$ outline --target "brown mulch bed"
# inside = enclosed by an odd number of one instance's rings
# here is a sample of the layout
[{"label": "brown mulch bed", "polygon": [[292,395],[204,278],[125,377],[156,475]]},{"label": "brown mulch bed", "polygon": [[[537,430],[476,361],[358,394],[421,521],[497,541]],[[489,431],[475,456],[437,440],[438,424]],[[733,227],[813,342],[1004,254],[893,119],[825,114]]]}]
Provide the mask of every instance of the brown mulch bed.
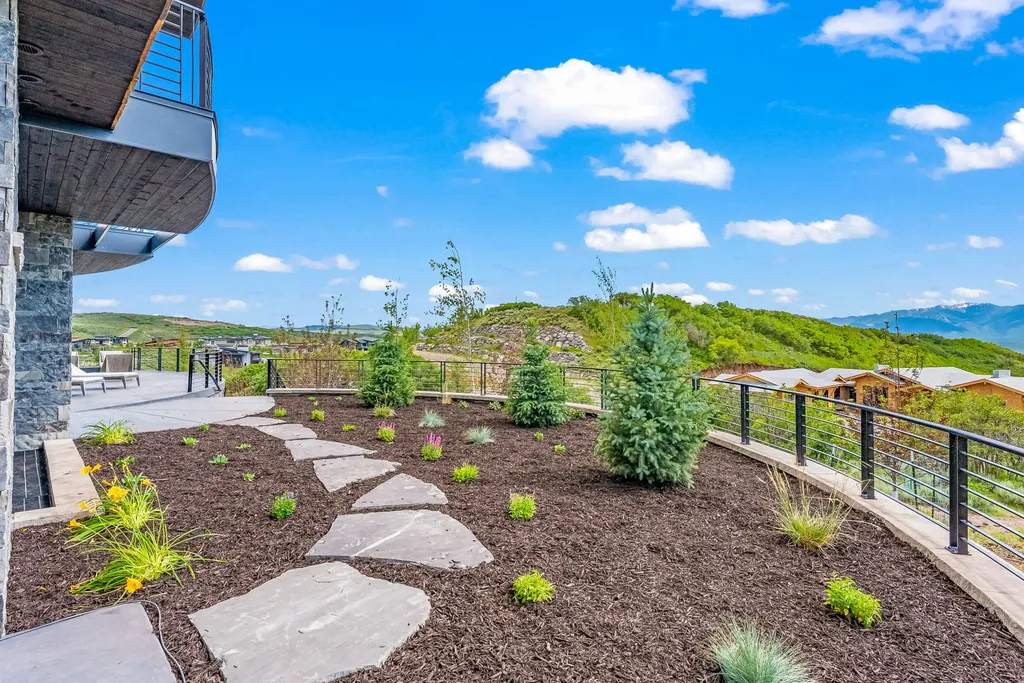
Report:
[{"label": "brown mulch bed", "polygon": [[[372,682],[557,681],[699,681],[712,672],[705,650],[712,630],[734,619],[755,620],[799,646],[818,682],[1021,681],[1024,649],[998,622],[918,554],[865,515],[851,513],[845,540],[835,549],[816,555],[788,545],[773,531],[772,497],[762,465],[712,445],[702,451],[695,489],[651,489],[617,480],[604,473],[591,453],[598,424],[589,418],[546,430],[543,442],[478,403],[466,408],[422,400],[395,416],[397,442],[383,445],[373,439],[379,420],[353,398],[320,397],[328,421],[309,422],[310,404],[304,396],[279,399],[294,421],[310,426],[320,437],[376,449],[382,457],[402,463],[401,471],[441,486],[451,502],[442,509],[469,527],[496,557],[493,563],[473,570],[445,572],[358,560],[353,566],[370,575],[422,588],[433,604],[428,624],[389,659],[384,669],[359,673],[347,680]],[[247,591],[291,568],[306,564],[302,555],[358,497],[384,480],[385,476],[327,495],[315,477],[311,462],[293,463],[281,442],[250,428],[214,426],[209,433],[185,430],[140,435],[134,446],[97,449],[79,444],[86,462],[135,455],[135,469],[156,480],[175,529],[203,528],[219,534],[202,542],[202,553],[226,562],[198,564],[196,580],[185,577],[183,588],[167,580],[147,587],[141,595],[162,605],[166,640],[194,683],[222,680],[186,614]],[[15,532],[8,612],[10,630],[17,631],[106,603],[110,599],[73,597],[67,589],[99,567],[99,559],[63,549],[59,529],[49,526]],[[850,576],[881,600],[885,620],[878,628],[863,631],[828,613],[821,604],[824,581],[833,573]],[[520,608],[509,603],[511,579],[536,567],[555,584],[558,593],[552,603]],[[429,464],[418,457],[427,430],[416,425],[426,406],[443,414],[444,458]],[[535,492],[539,511],[531,523],[509,520],[506,511],[509,491]],[[266,509],[273,497],[286,489],[298,494],[298,513],[285,523],[268,520]],[[462,431],[479,424],[493,427],[496,443],[479,447],[461,443]],[[466,460],[481,467],[478,481],[460,485],[449,481],[452,468]],[[216,453],[226,453],[232,462],[220,467],[206,463]],[[201,438],[195,450],[180,444],[186,434]],[[241,441],[255,445],[249,452],[234,450]],[[241,472],[255,472],[255,482],[244,482]],[[564,455],[552,452],[559,442],[568,448]],[[345,423],[356,425],[355,432],[341,432]]]}]

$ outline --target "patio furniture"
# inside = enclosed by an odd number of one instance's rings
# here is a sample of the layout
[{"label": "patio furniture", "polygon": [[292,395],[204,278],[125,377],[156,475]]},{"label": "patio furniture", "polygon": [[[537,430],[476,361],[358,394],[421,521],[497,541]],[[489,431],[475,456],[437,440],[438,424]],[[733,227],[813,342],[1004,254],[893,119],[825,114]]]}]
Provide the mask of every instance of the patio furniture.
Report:
[{"label": "patio furniture", "polygon": [[71,367],[71,383],[72,387],[80,387],[84,397],[86,394],[86,387],[90,384],[99,384],[104,393],[106,393],[105,380],[103,376],[93,373],[88,373],[73,364]]},{"label": "patio furniture", "polygon": [[110,351],[100,351],[100,373],[128,373],[136,371],[134,354],[128,352]]}]

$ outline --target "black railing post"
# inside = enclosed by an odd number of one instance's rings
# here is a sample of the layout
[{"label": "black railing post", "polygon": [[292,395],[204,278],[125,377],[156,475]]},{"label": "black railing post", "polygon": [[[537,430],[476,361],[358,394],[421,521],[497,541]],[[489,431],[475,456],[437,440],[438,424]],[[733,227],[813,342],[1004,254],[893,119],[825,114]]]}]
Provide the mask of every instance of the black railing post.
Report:
[{"label": "black railing post", "polygon": [[874,424],[874,413],[866,408],[861,408],[860,414],[861,424],[861,477],[862,497],[869,499],[875,499],[874,470],[874,453],[875,449]]},{"label": "black railing post", "polygon": [[267,388],[271,389],[275,388],[273,384],[273,359],[267,359]]},{"label": "black railing post", "polygon": [[600,407],[603,411],[606,405],[605,400],[605,396],[607,384],[607,375],[605,369],[600,369]]},{"label": "black railing post", "polygon": [[187,390],[190,394],[193,390],[193,379],[194,367],[195,355],[194,351],[188,356],[188,388]]},{"label": "black railing post", "polygon": [[967,438],[950,432],[949,439],[949,549],[953,553],[963,555],[968,554],[968,495],[969,491],[968,470],[968,447]]},{"label": "black railing post", "polygon": [[209,370],[209,351],[205,349],[204,354],[204,388],[209,388],[210,371]]},{"label": "black railing post", "polygon": [[802,394],[795,394],[795,424],[796,450],[797,466],[806,466],[806,397]]},{"label": "black railing post", "polygon": [[741,444],[750,444],[750,417],[749,394],[749,385],[743,384],[740,387],[740,420]]},{"label": "black railing post", "polygon": [[162,352],[163,346],[157,348],[158,353],[157,354],[157,370],[162,372]]},{"label": "black railing post", "polygon": [[181,347],[176,348],[175,369],[176,373],[181,371]]},{"label": "black railing post", "polygon": [[440,370],[440,392],[443,394],[445,391],[445,384],[446,364],[444,360],[439,362]]}]

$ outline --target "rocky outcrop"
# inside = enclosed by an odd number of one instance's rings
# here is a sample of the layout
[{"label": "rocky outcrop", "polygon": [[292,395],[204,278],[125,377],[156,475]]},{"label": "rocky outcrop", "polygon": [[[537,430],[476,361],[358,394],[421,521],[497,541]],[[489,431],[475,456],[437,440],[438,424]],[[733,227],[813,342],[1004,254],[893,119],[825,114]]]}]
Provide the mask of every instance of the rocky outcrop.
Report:
[{"label": "rocky outcrop", "polygon": [[[543,326],[538,331],[538,341],[547,346],[559,349],[577,349],[589,352],[590,348],[580,333],[566,330],[557,326]],[[510,325],[481,325],[473,329],[475,334],[489,339],[485,341],[493,341],[493,339],[506,340],[520,346],[525,340],[525,331],[522,326]]]}]

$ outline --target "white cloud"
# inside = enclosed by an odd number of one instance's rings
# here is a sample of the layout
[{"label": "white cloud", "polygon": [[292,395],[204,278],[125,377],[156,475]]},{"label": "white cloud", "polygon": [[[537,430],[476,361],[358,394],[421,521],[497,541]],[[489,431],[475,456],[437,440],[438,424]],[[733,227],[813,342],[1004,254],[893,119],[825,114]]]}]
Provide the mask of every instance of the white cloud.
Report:
[{"label": "white cloud", "polygon": [[335,256],[331,256],[318,260],[313,260],[301,255],[297,255],[293,257],[294,262],[301,267],[314,270],[328,270],[332,268],[337,268],[343,270],[355,270],[358,266],[360,261],[349,259],[345,254],[339,254]]},{"label": "white cloud", "polygon": [[840,50],[862,50],[872,57],[894,57],[917,60],[920,53],[966,49],[997,27],[1002,18],[1024,5],[1023,0],[930,0],[931,9],[918,8],[922,3],[905,0],[882,0],[874,6],[846,10],[825,20],[816,34],[807,38],[808,42],[831,45]]},{"label": "white cloud", "polygon": [[975,170],[994,169],[1008,167],[1024,160],[1024,107],[1016,112],[1012,120],[1003,127],[1003,136],[993,144],[965,143],[959,138],[938,139],[938,142],[946,154],[945,172],[955,173]]},{"label": "white cloud", "polygon": [[634,172],[621,168],[608,168],[597,165],[596,175],[614,177],[619,180],[651,180],[683,182],[711,187],[717,189],[729,189],[734,175],[734,168],[725,157],[710,154],[703,150],[691,148],[683,141],[664,141],[654,147],[640,141],[622,146],[623,164],[637,168]]},{"label": "white cloud", "polygon": [[111,298],[80,298],[78,301],[78,305],[85,308],[113,308],[117,307],[121,304],[117,299]]},{"label": "white cloud", "polygon": [[389,196],[389,187],[381,185],[376,187],[376,191],[379,196],[386,198]]},{"label": "white cloud", "polygon": [[564,252],[568,250],[568,245],[563,242],[557,241],[552,244],[554,250],[558,252]]},{"label": "white cloud", "polygon": [[241,126],[241,134],[246,137],[273,139],[279,138],[280,134],[276,131],[265,127]]},{"label": "white cloud", "polygon": [[677,297],[693,306],[697,306],[710,303],[709,299],[705,295],[699,294],[691,294]]},{"label": "white cloud", "polygon": [[328,283],[329,286],[338,286],[346,284],[350,281],[350,278],[344,277],[332,278]]},{"label": "white cloud", "polygon": [[186,297],[183,295],[152,295],[148,298],[150,302],[156,304],[180,304],[186,302]]},{"label": "white cloud", "polygon": [[748,290],[748,294],[754,296],[763,296],[766,292],[762,289],[753,288]]},{"label": "white cloud", "polygon": [[802,307],[806,311],[815,312],[823,310],[828,306],[824,304],[817,303],[819,304],[807,304]]},{"label": "white cloud", "polygon": [[[654,293],[660,295],[667,295],[674,296],[695,306],[703,304],[709,303],[709,299],[705,295],[701,294],[695,293],[692,287],[686,283],[677,282],[675,283],[653,283]],[[638,292],[649,285],[631,287],[629,291]]]},{"label": "white cloud", "polygon": [[933,299],[937,298],[941,298],[942,295],[940,291],[930,290],[922,292],[922,297],[929,298]]},{"label": "white cloud", "polygon": [[235,219],[219,218],[215,221],[218,227],[233,229],[248,229],[255,228],[258,224],[254,221]]},{"label": "white cloud", "polygon": [[868,238],[880,234],[880,228],[868,219],[858,215],[848,214],[837,220],[825,220],[808,223],[794,223],[788,220],[763,221],[755,220],[728,223],[725,228],[725,235],[727,239],[737,235],[756,240],[768,241],[785,246],[791,246],[809,241],[821,244],[833,244],[844,240]]},{"label": "white cloud", "polygon": [[383,278],[372,275],[366,275],[359,280],[359,288],[365,291],[378,292],[383,292],[387,290],[389,283],[393,290],[400,290],[404,288],[405,284],[387,278]]},{"label": "white cloud", "polygon": [[735,285],[725,282],[721,282],[714,281],[706,283],[706,286],[708,290],[716,292],[726,292],[735,290]]},{"label": "white cloud", "polygon": [[787,287],[782,288],[776,288],[771,290],[774,300],[779,303],[792,303],[797,297],[799,293],[798,290]]},{"label": "white cloud", "polygon": [[912,108],[897,108],[891,112],[888,119],[888,123],[923,131],[960,128],[969,124],[971,120],[966,116],[933,104],[917,105]]},{"label": "white cloud", "polygon": [[956,287],[950,293],[955,297],[961,299],[977,299],[990,293],[987,290],[976,288]]},{"label": "white cloud", "polygon": [[670,267],[668,263],[664,261],[660,261],[657,265],[658,268],[664,270],[668,270]]},{"label": "white cloud", "polygon": [[911,261],[906,263],[906,267],[913,269],[919,269],[924,265],[920,262],[918,261]]},{"label": "white cloud", "polygon": [[914,164],[918,163],[918,159],[915,153],[910,153],[904,157],[903,161],[908,164]]},{"label": "white cloud", "polygon": [[967,244],[970,248],[979,249],[986,249],[1002,247],[1004,243],[1003,240],[997,237],[987,237],[975,235],[969,235],[967,238]]},{"label": "white cloud", "polygon": [[183,234],[179,234],[174,237],[166,243],[166,246],[179,247],[185,247],[190,246],[187,237]]},{"label": "white cloud", "polygon": [[996,279],[994,284],[1010,289],[1015,289],[1019,286],[1016,282],[1001,279]]},{"label": "white cloud", "polygon": [[248,304],[244,301],[236,299],[225,300],[220,298],[206,298],[202,300],[202,311],[204,317],[213,317],[219,312],[227,312],[232,313],[243,312],[248,309]]},{"label": "white cloud", "polygon": [[986,56],[977,58],[975,64],[988,58],[1005,57],[1011,54],[1024,54],[1024,39],[1018,38],[1013,38],[1010,42],[1003,44],[993,41],[987,42],[985,45]]},{"label": "white cloud", "polygon": [[944,242],[942,243],[931,243],[926,245],[925,249],[928,251],[943,251],[953,249],[959,245],[955,242]]},{"label": "white cloud", "polygon": [[[631,203],[625,203],[600,211],[594,211],[581,219],[596,228],[585,235],[585,243],[592,249],[608,252],[631,252],[653,250],[704,247],[710,246],[700,224],[686,211],[679,207],[673,207],[662,213],[656,213]],[[621,231],[612,229],[613,226],[644,225],[643,229],[628,227]]]},{"label": "white cloud", "polygon": [[248,272],[292,272],[292,266],[283,262],[279,257],[271,256],[260,253],[254,253],[241,258],[237,260],[233,267],[233,271]]},{"label": "white cloud", "polygon": [[400,217],[393,220],[393,226],[397,228],[407,228],[415,225],[414,219]]},{"label": "white cloud", "polygon": [[464,159],[479,159],[484,165],[503,170],[519,170],[531,166],[534,160],[532,154],[520,145],[507,138],[496,137],[489,140],[472,144],[463,154]]},{"label": "white cloud", "polygon": [[523,296],[530,299],[539,299],[540,295],[537,292],[529,290],[523,290]]},{"label": "white cloud", "polygon": [[786,7],[786,3],[772,3],[767,0],[676,0],[673,9],[677,10],[685,8],[690,8],[692,12],[697,13],[705,9],[720,10],[724,16],[734,18],[744,18],[775,13]]},{"label": "white cloud", "polygon": [[[428,296],[431,303],[436,303],[439,297],[451,291],[451,288],[447,284],[438,283],[431,287],[428,292]],[[475,284],[466,286],[466,291],[470,293],[476,293],[478,292],[485,293],[483,287],[477,284]]]}]

